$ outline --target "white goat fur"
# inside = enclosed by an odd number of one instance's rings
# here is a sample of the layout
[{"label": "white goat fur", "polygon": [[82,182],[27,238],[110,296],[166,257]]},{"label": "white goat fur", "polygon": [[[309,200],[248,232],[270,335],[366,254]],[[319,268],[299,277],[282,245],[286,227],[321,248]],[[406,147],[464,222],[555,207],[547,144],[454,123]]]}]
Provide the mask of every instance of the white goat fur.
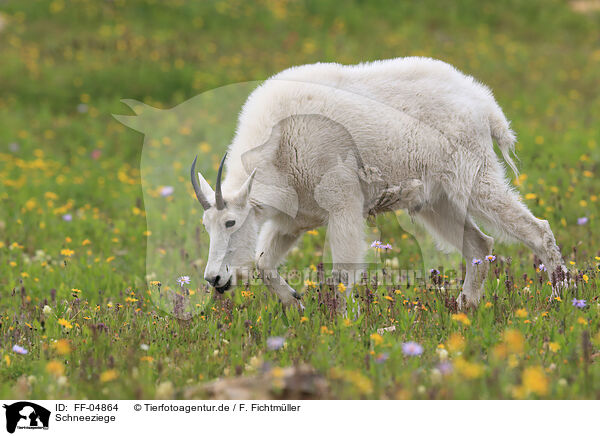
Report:
[{"label": "white goat fur", "polygon": [[[515,137],[506,118],[488,88],[444,62],[427,58],[409,57],[349,66],[332,63],[321,63],[290,68],[272,77],[251,94],[241,112],[236,133],[228,152],[222,193],[228,206],[223,212],[210,207],[203,218],[212,239],[206,275],[223,277],[222,285],[236,268],[245,267],[254,259],[259,270],[273,271],[305,230],[327,225],[334,269],[338,271],[357,270],[351,266],[363,265],[366,246],[363,231],[365,212],[375,213],[406,207],[417,221],[421,221],[443,248],[460,250],[467,262],[467,271],[459,304],[478,305],[488,268],[487,261],[474,267],[472,258],[483,259],[492,253],[493,239],[480,231],[473,218],[494,229],[496,234],[523,242],[540,258],[550,272],[564,263],[548,223],[533,216],[507,182],[504,168],[492,148],[494,138],[506,162],[517,173],[509,154],[514,149]],[[293,290],[274,272],[264,277],[266,285],[277,294],[285,305],[295,303]],[[219,221],[241,214],[250,222],[223,239]],[[202,189],[211,200],[215,195],[200,175]],[[374,205],[391,192],[398,195],[380,207]],[[223,243],[238,254],[227,257]],[[257,168],[254,184],[248,175]],[[364,180],[376,181],[364,188]]]}]

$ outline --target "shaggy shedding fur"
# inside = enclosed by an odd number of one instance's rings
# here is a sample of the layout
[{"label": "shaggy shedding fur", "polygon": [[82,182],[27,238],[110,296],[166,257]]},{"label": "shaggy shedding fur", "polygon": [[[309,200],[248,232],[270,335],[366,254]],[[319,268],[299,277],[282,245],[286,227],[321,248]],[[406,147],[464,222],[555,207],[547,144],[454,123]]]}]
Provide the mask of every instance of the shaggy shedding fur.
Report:
[{"label": "shaggy shedding fur", "polygon": [[[278,276],[276,268],[301,234],[306,230],[326,225],[331,245],[334,269],[353,283],[364,268],[365,244],[362,226],[365,215],[403,208],[420,221],[443,246],[460,251],[467,261],[466,276],[459,304],[478,305],[488,267],[484,261],[480,266],[471,265],[472,258],[483,259],[492,252],[493,239],[480,231],[473,219],[480,220],[499,234],[526,243],[551,271],[564,265],[548,223],[534,217],[509,186],[503,165],[493,150],[494,138],[506,163],[517,174],[517,169],[510,156],[516,140],[507,120],[488,88],[444,62],[427,58],[410,57],[349,66],[332,63],[321,63],[290,68],[272,77],[250,95],[241,112],[235,137],[229,149],[223,191],[228,206],[225,210],[207,209],[204,220],[211,237],[210,253],[205,276],[209,279],[220,277],[216,286],[223,286],[239,268],[250,266],[252,259],[263,273],[267,286],[278,294],[284,304],[296,303],[295,291]],[[201,187],[207,198],[214,199],[214,194],[200,174]],[[234,220],[238,223],[233,229],[223,227],[226,220]],[[253,183],[248,175],[256,169]]]}]

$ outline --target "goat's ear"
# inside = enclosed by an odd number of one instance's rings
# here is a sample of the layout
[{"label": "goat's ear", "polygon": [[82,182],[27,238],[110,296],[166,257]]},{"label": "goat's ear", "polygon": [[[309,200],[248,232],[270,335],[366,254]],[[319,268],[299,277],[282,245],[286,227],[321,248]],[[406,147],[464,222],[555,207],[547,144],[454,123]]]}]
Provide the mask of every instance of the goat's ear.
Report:
[{"label": "goat's ear", "polygon": [[212,205],[214,205],[215,201],[215,195],[214,191],[211,187],[210,185],[202,175],[200,172],[197,173],[199,182],[200,189],[206,200]]},{"label": "goat's ear", "polygon": [[241,204],[245,204],[248,201],[252,187],[253,182],[256,174],[256,170],[255,168],[239,190],[236,196],[236,200]]}]

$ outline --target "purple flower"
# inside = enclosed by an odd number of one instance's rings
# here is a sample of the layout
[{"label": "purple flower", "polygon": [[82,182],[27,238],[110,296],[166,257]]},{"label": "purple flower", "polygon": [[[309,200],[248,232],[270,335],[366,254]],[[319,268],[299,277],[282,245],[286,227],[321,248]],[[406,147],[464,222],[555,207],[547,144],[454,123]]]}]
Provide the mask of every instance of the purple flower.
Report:
[{"label": "purple flower", "polygon": [[473,258],[472,261],[472,265],[480,265],[482,262],[482,260],[480,259]]},{"label": "purple flower", "polygon": [[540,271],[546,271],[546,268],[544,264],[542,263],[540,263],[539,267],[538,267]]},{"label": "purple flower", "polygon": [[577,219],[577,224],[581,226],[581,225],[585,225],[590,220],[586,217],[581,217]]},{"label": "purple flower", "polygon": [[586,306],[586,300],[583,299],[579,300],[575,298],[573,298],[572,303],[573,306],[580,308],[585,308]]},{"label": "purple flower", "polygon": [[286,339],[280,336],[276,336],[274,337],[269,337],[266,342],[267,348],[270,350],[277,350],[283,347],[285,340]]},{"label": "purple flower", "polygon": [[411,356],[418,356],[422,354],[423,352],[423,347],[419,344],[415,342],[410,341],[402,344],[402,350],[404,354],[404,355]]},{"label": "purple flower", "polygon": [[431,273],[429,274],[438,275],[440,274],[440,271],[434,268],[429,271]]},{"label": "purple flower", "polygon": [[392,249],[392,245],[388,243],[389,244],[381,245],[380,248],[382,249],[389,250],[387,249]]},{"label": "purple flower", "polygon": [[378,240],[375,240],[373,243],[372,241],[371,248],[380,248],[382,243],[382,242]]},{"label": "purple flower", "polygon": [[167,197],[173,194],[174,190],[175,189],[171,186],[165,186],[160,189],[160,195],[164,197]]},{"label": "purple flower", "polygon": [[389,353],[381,353],[375,358],[375,362],[380,364],[386,362],[389,357]]},{"label": "purple flower", "polygon": [[486,255],[486,260],[491,263],[492,261],[493,263],[496,259],[496,256],[494,255],[488,255],[487,257]]},{"label": "purple flower", "polygon": [[12,348],[12,351],[18,354],[24,355],[28,354],[28,350],[18,345],[14,345]]},{"label": "purple flower", "polygon": [[64,214],[62,217],[63,220],[67,222],[73,221],[72,220],[72,215],[70,214]]},{"label": "purple flower", "polygon": [[179,285],[182,286],[185,284],[189,284],[191,280],[189,276],[181,276],[176,280]]},{"label": "purple flower", "polygon": [[443,376],[451,373],[453,369],[452,364],[449,362],[441,362],[437,367],[437,368]]}]

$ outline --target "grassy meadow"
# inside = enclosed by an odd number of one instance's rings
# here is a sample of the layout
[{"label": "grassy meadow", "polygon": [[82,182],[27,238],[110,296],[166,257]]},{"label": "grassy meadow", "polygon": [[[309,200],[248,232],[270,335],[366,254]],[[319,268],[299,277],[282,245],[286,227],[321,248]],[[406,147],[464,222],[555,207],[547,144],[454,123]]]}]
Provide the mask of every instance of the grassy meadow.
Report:
[{"label": "grassy meadow", "polygon": [[[559,0],[532,0],[435,2],[269,0],[188,2],[182,1],[7,0],[0,3],[0,367],[0,397],[49,399],[226,398],[236,385],[249,398],[418,399],[600,399],[600,236],[599,215],[600,177],[600,48],[598,41],[600,13]],[[220,133],[179,131],[173,136],[149,138],[117,121],[112,114],[134,115],[120,99],[134,99],[157,108],[168,109],[215,88],[238,82],[260,81],[289,66],[322,61],[349,63],[411,55],[430,56],[448,62],[490,86],[517,134],[520,177],[512,181],[534,214],[549,221],[570,271],[571,285],[558,300],[550,297],[551,286],[529,250],[520,245],[497,244],[480,308],[460,314],[454,304],[460,281],[428,272],[425,285],[366,283],[356,289],[361,316],[346,318],[335,313],[339,292],[319,280],[323,252],[327,252],[324,229],[307,232],[282,269],[310,270],[315,278],[296,285],[306,310],[285,312],[264,286],[239,287],[221,297],[209,294],[201,278],[206,252],[172,242],[167,248],[153,243],[150,210],[162,210],[178,195],[185,195],[189,211],[170,208],[164,220],[206,243],[199,206],[193,201],[187,177],[189,161],[169,163],[176,195],[161,195],[159,186],[145,187],[140,168],[145,142],[154,141],[177,148],[180,136],[192,154],[201,151],[210,157],[202,171],[214,183],[215,168],[233,133],[232,125],[214,126]],[[368,230],[367,238],[382,238],[394,248],[381,253],[379,267],[424,265],[424,249],[394,217],[383,215]],[[176,316],[161,303],[157,281],[173,281],[183,274],[193,278],[183,291],[186,299],[201,298],[192,317]],[[178,269],[150,278],[146,263],[153,253],[178,258]],[[231,119],[235,120],[237,104],[232,104]]]}]

